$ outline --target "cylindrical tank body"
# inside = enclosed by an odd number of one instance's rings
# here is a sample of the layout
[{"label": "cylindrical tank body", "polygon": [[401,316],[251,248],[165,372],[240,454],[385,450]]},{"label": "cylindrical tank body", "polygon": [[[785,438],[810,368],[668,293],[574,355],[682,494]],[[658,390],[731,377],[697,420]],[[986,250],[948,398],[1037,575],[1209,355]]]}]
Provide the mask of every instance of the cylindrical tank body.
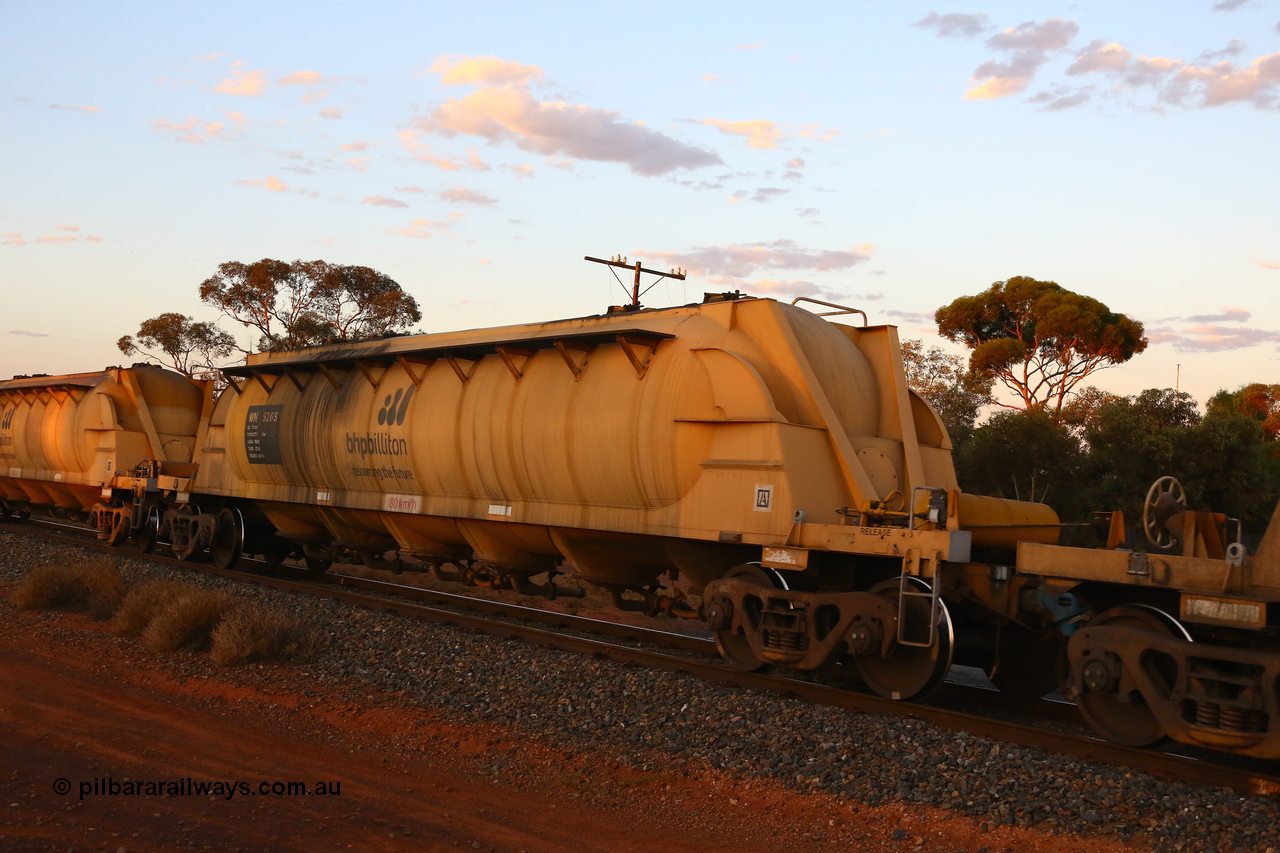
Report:
[{"label": "cylindrical tank body", "polygon": [[[551,323],[341,345],[251,357],[238,386],[220,399],[213,435],[226,446],[227,470],[200,486],[260,501],[282,534],[301,540],[326,538],[369,550],[397,548],[438,560],[473,549],[483,561],[516,572],[544,571],[566,557],[595,580],[629,583],[677,567],[698,575],[697,563],[717,572],[743,558],[744,546],[785,541],[798,508],[812,524],[840,524],[840,510],[918,487],[955,488],[948,441],[935,413],[905,389],[893,327],[847,328],[771,300],[741,299],[654,311],[628,312]],[[707,543],[700,551],[679,544],[693,539]]]},{"label": "cylindrical tank body", "polygon": [[90,508],[99,498],[102,486],[118,473],[128,472],[147,457],[182,467],[182,474],[190,471],[204,396],[203,384],[158,367],[142,365],[131,368],[113,368],[97,373],[19,378],[0,383],[0,488],[7,500],[72,509]]}]

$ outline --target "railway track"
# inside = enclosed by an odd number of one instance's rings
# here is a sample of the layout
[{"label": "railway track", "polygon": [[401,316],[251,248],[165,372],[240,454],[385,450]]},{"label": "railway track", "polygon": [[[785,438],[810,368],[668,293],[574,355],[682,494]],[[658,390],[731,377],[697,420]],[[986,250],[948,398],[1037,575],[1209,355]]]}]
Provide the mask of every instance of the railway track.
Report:
[{"label": "railway track", "polygon": [[[1168,778],[1280,799],[1280,778],[1256,761],[1226,757],[1237,764],[1222,763],[1214,753],[1199,756],[1120,746],[1058,726],[1034,725],[954,709],[951,704],[974,704],[986,710],[1016,711],[1049,722],[1080,724],[1080,718],[1070,703],[1016,700],[990,690],[948,683],[931,703],[891,701],[875,695],[774,674],[737,672],[721,665],[713,641],[692,636],[347,575],[331,574],[322,579],[268,576],[256,571],[225,570],[164,556],[114,548],[91,538],[93,531],[81,526],[29,519],[21,524],[0,524],[0,533],[34,536],[71,545],[136,557],[290,592],[329,598],[372,610],[379,610],[557,649],[665,671],[684,672],[706,680],[773,693],[854,712],[907,717],[955,731],[1096,762],[1118,765]],[[266,565],[245,558],[241,564],[251,568]]]}]

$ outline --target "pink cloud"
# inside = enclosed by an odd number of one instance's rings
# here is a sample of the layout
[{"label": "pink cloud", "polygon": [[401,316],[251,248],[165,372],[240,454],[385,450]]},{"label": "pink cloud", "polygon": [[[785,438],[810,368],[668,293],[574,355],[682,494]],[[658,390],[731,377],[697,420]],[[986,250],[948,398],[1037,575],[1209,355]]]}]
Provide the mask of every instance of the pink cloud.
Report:
[{"label": "pink cloud", "polygon": [[637,256],[653,258],[666,265],[684,267],[699,275],[712,275],[743,279],[756,270],[806,269],[818,272],[846,269],[869,260],[874,250],[873,244],[863,244],[848,250],[814,250],[800,247],[793,241],[783,239],[771,243],[731,244],[723,246],[697,248],[685,251],[671,251],[635,252]]},{"label": "pink cloud", "polygon": [[311,70],[295,72],[279,79],[277,85],[282,86],[298,85],[307,86],[314,86],[324,81],[324,76],[319,72]]},{"label": "pink cloud", "polygon": [[987,60],[974,71],[970,81],[973,86],[965,95],[965,100],[985,100],[1006,97],[1025,91],[1050,55],[1065,48],[1079,33],[1078,23],[1058,18],[1052,18],[1039,23],[1030,21],[993,35],[985,43],[992,49],[1008,52],[1010,56],[1007,61]]},{"label": "pink cloud", "polygon": [[983,13],[948,13],[940,14],[935,11],[931,11],[923,18],[910,26],[928,29],[933,29],[939,37],[955,37],[964,38],[977,36],[989,28],[988,17]]},{"label": "pink cloud", "polygon": [[493,56],[481,56],[473,57],[446,55],[438,58],[428,70],[440,74],[442,85],[482,84],[487,85],[529,84],[543,81],[543,72],[539,67],[500,59]]},{"label": "pink cloud", "polygon": [[227,140],[231,138],[242,123],[232,120],[236,127],[229,130],[225,122],[206,122],[190,116],[186,121],[180,124],[175,124],[164,118],[151,122],[154,132],[171,134],[176,142],[184,142],[198,144],[215,139]]},{"label": "pink cloud", "polygon": [[764,46],[764,42],[755,42],[753,43],[748,43],[736,45],[732,49],[742,51],[748,51],[760,49]]},{"label": "pink cloud", "polygon": [[1178,330],[1165,327],[1148,331],[1148,336],[1153,343],[1172,343],[1177,351],[1196,352],[1228,351],[1247,348],[1266,343],[1280,343],[1280,332],[1246,327],[1228,327],[1217,325],[1202,325]]},{"label": "pink cloud", "polygon": [[397,133],[405,150],[416,160],[445,170],[452,171],[460,169],[462,165],[456,158],[452,159],[435,155],[428,144],[421,142],[418,133],[412,130],[405,130]]},{"label": "pink cloud", "polygon": [[344,118],[345,113],[350,109],[341,107],[329,107],[319,111],[318,115],[323,118],[336,120]]},{"label": "pink cloud", "polygon": [[101,111],[102,107],[92,106],[62,105],[57,104],[50,104],[48,108],[55,109],[59,109],[81,111],[90,114]]},{"label": "pink cloud", "polygon": [[265,180],[247,179],[238,180],[237,183],[245,186],[261,188],[271,192],[291,192],[290,187],[274,176],[268,176]]},{"label": "pink cloud", "polygon": [[766,120],[747,120],[735,122],[712,118],[702,120],[702,124],[717,127],[722,133],[747,137],[747,147],[757,149],[773,149],[778,147],[778,143],[784,135],[784,131],[776,123]]},{"label": "pink cloud", "polygon": [[448,223],[442,222],[435,222],[424,219],[418,219],[412,221],[407,228],[394,229],[389,232],[417,239],[430,239],[433,235],[432,230],[442,230],[448,228]]},{"label": "pink cloud", "polygon": [[647,176],[663,175],[676,170],[723,164],[719,156],[645,127],[643,123],[624,121],[618,112],[558,101],[539,101],[524,87],[516,84],[480,88],[460,99],[450,98],[436,108],[429,117],[416,119],[414,125],[423,131],[449,137],[460,135],[478,136],[492,143],[511,142],[522,150],[545,156],[559,156],[585,160],[623,163],[636,173]]},{"label": "pink cloud", "polygon": [[407,208],[409,205],[405,202],[396,199],[375,195],[363,199],[361,203],[377,206],[384,206],[398,208]]},{"label": "pink cloud", "polygon": [[456,203],[495,207],[497,203],[495,199],[482,192],[460,187],[454,187],[440,192],[440,197],[444,200]]},{"label": "pink cloud", "polygon": [[237,96],[250,97],[260,97],[269,86],[263,70],[246,71],[239,67],[247,64],[241,60],[232,64],[233,77],[225,79],[214,88],[215,92]]}]

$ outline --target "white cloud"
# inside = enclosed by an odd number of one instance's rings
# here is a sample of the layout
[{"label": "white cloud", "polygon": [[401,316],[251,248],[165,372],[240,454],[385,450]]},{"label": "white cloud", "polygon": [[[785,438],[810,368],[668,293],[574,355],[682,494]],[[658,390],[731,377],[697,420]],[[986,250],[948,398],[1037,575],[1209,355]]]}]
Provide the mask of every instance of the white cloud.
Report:
[{"label": "white cloud", "polygon": [[191,116],[182,124],[175,124],[163,118],[152,122],[151,126],[155,132],[173,135],[174,141],[198,144],[215,139],[226,140],[233,139],[248,121],[242,114],[235,111],[224,116],[230,121],[230,126],[225,122],[206,122]]},{"label": "white cloud", "polygon": [[684,251],[665,251],[635,252],[637,256],[656,259],[660,264],[683,267],[699,275],[745,278],[756,270],[809,270],[820,272],[846,269],[869,260],[874,250],[873,244],[862,244],[852,249],[816,250],[801,247],[791,240],[784,239],[768,243],[731,244],[724,246],[702,247]]},{"label": "white cloud", "polygon": [[1124,70],[1133,55],[1117,43],[1109,43],[1104,39],[1095,39],[1082,51],[1078,53],[1073,63],[1065,72],[1069,75],[1082,75],[1097,72],[1107,72]]},{"label": "white cloud", "polygon": [[785,136],[782,128],[772,121],[762,120],[729,121],[713,118],[703,119],[702,124],[717,127],[722,133],[747,137],[747,147],[757,149],[773,149],[778,147],[778,142]]},{"label": "white cloud", "polygon": [[265,77],[265,71],[261,70],[246,71],[240,67],[246,64],[243,60],[232,63],[233,77],[225,79],[214,88],[215,92],[237,96],[250,97],[260,97],[270,85]]},{"label": "white cloud", "polygon": [[[272,175],[262,180],[254,179],[242,179],[235,182],[240,185],[257,188],[261,188],[271,192],[293,192],[288,185],[285,184],[276,177]],[[299,191],[305,194],[310,194],[305,191]]]},{"label": "white cloud", "polygon": [[1248,102],[1259,108],[1275,109],[1280,89],[1280,52],[1256,58],[1249,65],[1241,67],[1230,61],[1202,65],[1178,59],[1155,56],[1134,56],[1118,44],[1101,45],[1098,39],[1078,56],[1067,73],[1072,75],[1099,74],[1112,79],[1117,93],[1128,97],[1145,88],[1151,92],[1157,104],[1190,108],[1215,107],[1237,102]]},{"label": "white cloud", "polygon": [[732,49],[742,51],[748,51],[760,49],[764,46],[764,42],[755,42],[753,43],[747,43],[736,45]]},{"label": "white cloud", "polygon": [[24,330],[10,330],[8,334],[32,337],[49,337],[48,334]]},{"label": "white cloud", "polygon": [[437,222],[424,219],[413,220],[406,228],[393,229],[389,232],[417,239],[428,239],[433,236],[433,232],[446,229],[449,227],[447,222]]},{"label": "white cloud", "polygon": [[64,105],[55,104],[50,104],[49,108],[54,109],[58,109],[80,111],[90,114],[101,111],[102,107],[92,106]]},{"label": "white cloud", "polygon": [[495,207],[497,203],[495,199],[482,192],[462,187],[453,187],[439,192],[441,199],[456,203],[482,206]]},{"label": "white cloud", "polygon": [[291,85],[314,86],[324,82],[324,76],[319,72],[313,70],[297,71],[279,79],[277,85],[282,87]]},{"label": "white cloud", "polygon": [[1251,318],[1251,312],[1245,309],[1222,306],[1221,313],[1215,314],[1192,315],[1184,319],[1190,322],[1210,323],[1231,322],[1245,322]]},{"label": "white cloud", "polygon": [[54,244],[83,242],[90,243],[103,243],[103,238],[89,234],[79,234],[80,226],[71,226],[54,226],[56,231],[72,232],[63,234],[51,234],[39,237],[29,241],[25,239],[18,232],[11,232],[0,234],[0,245],[9,246],[25,246],[31,244]]},{"label": "white cloud", "polygon": [[618,112],[558,101],[540,101],[533,96],[527,86],[541,79],[541,69],[487,57],[466,58],[444,57],[431,67],[442,75],[442,82],[482,84],[480,88],[459,99],[451,98],[436,107],[429,117],[416,118],[413,123],[419,131],[450,137],[461,135],[481,137],[492,143],[510,142],[523,150],[537,154],[625,164],[635,173],[650,176],[723,163],[717,154],[684,143],[636,122],[623,121]]},{"label": "white cloud", "polygon": [[470,57],[453,55],[438,57],[429,70],[440,75],[442,85],[480,84],[485,85],[506,85],[510,84],[525,85],[543,80],[543,72],[538,66],[526,65],[489,56]]},{"label": "white cloud", "polygon": [[1266,343],[1280,343],[1280,332],[1246,327],[1229,327],[1217,325],[1202,325],[1178,330],[1165,327],[1148,330],[1147,335],[1152,343],[1172,343],[1175,349],[1182,352],[1204,352],[1229,351],[1248,348]]},{"label": "white cloud", "polygon": [[1066,47],[1079,32],[1078,23],[1058,18],[1052,18],[1039,23],[1027,22],[991,36],[986,43],[992,49],[1010,53],[1008,61],[989,60],[983,63],[974,71],[970,81],[975,86],[965,94],[965,100],[984,100],[1006,97],[1026,90],[1043,64],[1047,61],[1050,55]]},{"label": "white cloud", "polygon": [[910,26],[934,30],[939,37],[973,37],[981,34],[989,28],[988,18],[985,13],[948,13],[940,14],[931,10],[925,17]]}]

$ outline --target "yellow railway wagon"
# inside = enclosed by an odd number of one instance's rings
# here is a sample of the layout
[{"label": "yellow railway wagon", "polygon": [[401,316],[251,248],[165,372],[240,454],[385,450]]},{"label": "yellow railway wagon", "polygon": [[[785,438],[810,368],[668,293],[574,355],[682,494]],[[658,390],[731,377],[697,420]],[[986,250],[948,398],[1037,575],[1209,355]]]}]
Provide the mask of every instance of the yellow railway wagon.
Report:
[{"label": "yellow railway wagon", "polygon": [[538,324],[343,343],[292,352],[258,354],[225,373],[230,383],[213,404],[212,385],[148,367],[0,382],[0,482],[6,511],[91,512],[101,538],[149,549],[162,540],[184,559],[208,549],[217,565],[234,566],[242,553],[301,558],[317,572],[339,559],[529,593],[580,594],[582,588],[554,582],[561,571],[609,590],[620,607],[704,620],[730,667],[854,668],[874,691],[898,700],[926,695],[955,662],[982,666],[1000,689],[1028,697],[1062,688],[1103,737],[1143,745],[1165,737],[1263,757],[1280,757],[1280,521],[1274,519],[1257,553],[1247,553],[1230,518],[1190,508],[1175,479],[1161,478],[1147,497],[1143,523],[1148,542],[1127,544],[1120,513],[1101,513],[1102,548],[1059,546],[1060,520],[1046,505],[964,494],[957,487],[948,436],[934,410],[907,386],[896,328],[834,321],[862,313],[848,308],[819,316],[796,305],[726,294],[675,308],[632,310]]}]

